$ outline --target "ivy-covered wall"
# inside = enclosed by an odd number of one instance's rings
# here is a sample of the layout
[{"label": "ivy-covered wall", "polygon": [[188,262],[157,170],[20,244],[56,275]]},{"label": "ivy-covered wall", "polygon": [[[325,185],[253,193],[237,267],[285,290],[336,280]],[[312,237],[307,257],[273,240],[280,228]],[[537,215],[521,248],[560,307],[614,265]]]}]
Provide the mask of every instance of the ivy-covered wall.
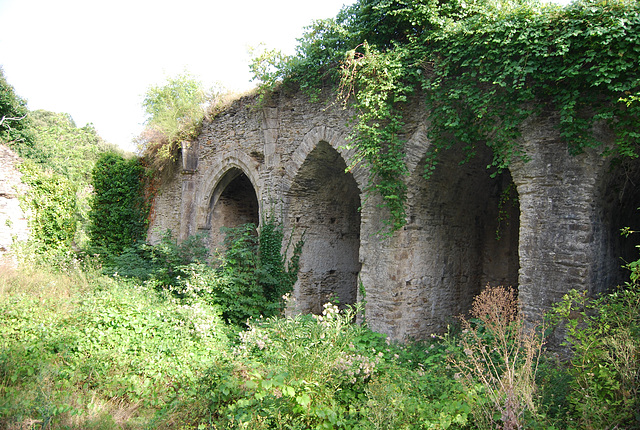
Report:
[{"label": "ivy-covered wall", "polygon": [[[184,148],[191,162],[189,169],[178,169],[172,180],[161,188],[154,206],[155,215],[149,238],[158,240],[157,232],[169,228],[182,239],[199,232],[209,232],[212,248],[221,242],[215,213],[223,213],[226,220],[242,219],[249,207],[257,207],[260,218],[270,213],[283,220],[286,233],[293,233],[294,240],[305,234],[299,280],[293,293],[298,311],[317,312],[322,303],[337,295],[342,304],[366,299],[366,319],[372,328],[397,338],[424,337],[444,329],[450,320],[469,309],[472,298],[486,283],[517,286],[522,310],[533,319],[571,287],[597,293],[622,280],[620,257],[634,251],[617,232],[626,225],[640,225],[634,211],[620,208],[640,207],[640,200],[630,184],[640,179],[632,163],[616,166],[594,149],[572,156],[556,127],[558,118],[553,112],[530,117],[522,128],[521,145],[529,161],[516,160],[498,176],[492,177],[486,167],[493,159],[490,150],[479,147],[476,157],[466,162],[462,145],[444,152],[429,179],[422,176],[431,145],[427,136],[429,127],[424,106],[418,101],[409,104],[401,137],[406,141],[404,155],[408,173],[403,179],[407,187],[406,225],[389,236],[384,223],[389,217],[376,194],[365,195],[369,172],[358,165],[345,173],[355,154],[347,148],[349,111],[330,103],[312,103],[301,93],[275,92],[262,108],[256,109],[253,97],[244,97],[204,126],[199,138]],[[596,134],[606,146],[611,140],[604,129]],[[233,190],[241,192],[231,206],[220,196],[233,200]],[[256,197],[246,198],[248,186],[252,187]],[[240,173],[244,186],[232,185]]]}]

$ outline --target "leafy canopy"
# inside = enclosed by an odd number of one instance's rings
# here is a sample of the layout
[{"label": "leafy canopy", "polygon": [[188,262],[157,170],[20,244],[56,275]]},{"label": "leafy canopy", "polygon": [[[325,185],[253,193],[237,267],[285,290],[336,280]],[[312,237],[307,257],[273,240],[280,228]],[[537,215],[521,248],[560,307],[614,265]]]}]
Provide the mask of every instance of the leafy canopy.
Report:
[{"label": "leafy canopy", "polygon": [[0,68],[0,143],[5,144],[19,144],[28,146],[32,144],[33,137],[30,132],[29,124],[28,111],[26,101],[19,97],[15,92],[14,88],[7,82],[1,67]]},{"label": "leafy canopy", "polygon": [[117,150],[115,146],[104,141],[98,134],[92,124],[88,124],[83,127],[77,127],[70,115],[65,113],[58,113],[42,110],[36,110],[29,113],[36,143],[30,148],[25,148],[19,152],[24,157],[29,158],[42,167],[63,175],[75,183],[87,185],[91,182],[91,172],[96,161],[104,152]]},{"label": "leafy canopy", "polygon": [[137,158],[126,159],[120,155],[113,153],[106,153],[97,161],[92,173],[93,178],[94,196],[91,203],[89,236],[93,248],[99,252],[105,252],[109,255],[116,255],[122,252],[125,248],[133,246],[137,242],[144,239],[146,233],[148,208],[146,204],[143,189],[143,182],[144,169]]},{"label": "leafy canopy", "polygon": [[209,98],[209,94],[203,88],[203,84],[188,73],[169,78],[164,85],[155,85],[148,88],[142,103],[147,117],[145,130],[137,139],[140,151],[144,154],[160,160],[172,159],[179,143],[184,140],[188,140],[197,135],[205,114],[205,104]]}]

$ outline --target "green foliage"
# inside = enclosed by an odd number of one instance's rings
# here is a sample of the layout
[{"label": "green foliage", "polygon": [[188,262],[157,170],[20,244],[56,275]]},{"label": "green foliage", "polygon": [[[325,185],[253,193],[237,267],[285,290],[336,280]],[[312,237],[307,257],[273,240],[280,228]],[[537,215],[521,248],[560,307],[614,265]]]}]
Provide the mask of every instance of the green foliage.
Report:
[{"label": "green foliage", "polygon": [[570,291],[561,302],[556,305],[551,316],[557,323],[561,321],[567,333],[566,341],[573,351],[569,373],[572,377],[570,386],[571,390],[567,399],[580,427],[589,429],[606,428],[634,428],[640,425],[640,311],[640,288],[635,282],[596,299],[590,299],[586,295],[575,290]]},{"label": "green foliage", "polygon": [[286,256],[291,244],[283,244],[284,234],[282,226],[269,216],[263,222],[258,235],[254,224],[247,224],[234,228],[225,229],[224,251],[209,264],[210,257],[202,235],[192,236],[179,244],[172,236],[170,231],[166,231],[159,243],[152,245],[141,242],[103,260],[105,273],[138,279],[160,291],[170,292],[173,297],[183,300],[203,300],[221,309],[225,321],[235,326],[244,326],[248,318],[270,317],[281,313],[284,306],[283,296],[290,293],[297,278],[302,240],[294,245],[288,260]]},{"label": "green foliage", "polygon": [[374,50],[365,42],[362,47],[363,53],[353,50],[348,53],[342,71],[342,94],[346,104],[350,96],[354,98],[354,104],[357,114],[350,141],[358,149],[357,156],[352,162],[350,168],[364,161],[370,169],[369,186],[383,197],[383,205],[390,211],[390,226],[392,231],[401,228],[405,221],[406,184],[403,177],[407,172],[404,160],[404,142],[399,138],[403,125],[401,113],[396,109],[397,103],[406,101],[408,96],[412,92],[412,88],[402,83],[400,79],[405,72],[401,58],[396,56],[397,52],[384,53]]},{"label": "green foliage", "polygon": [[178,400],[172,407],[174,421],[202,428],[233,428],[346,429],[463,428],[467,423],[470,410],[466,393],[446,368],[446,356],[449,352],[444,344],[416,345],[396,345],[385,342],[385,338],[351,322],[359,310],[351,307],[341,311],[335,305],[327,304],[321,316],[299,315],[295,317],[252,321],[247,331],[240,334],[241,341],[236,355],[223,365],[214,366],[201,382],[199,389]]},{"label": "green foliage", "polygon": [[446,147],[452,135],[471,146],[484,141],[494,152],[493,166],[499,169],[507,167],[513,158],[523,156],[518,139],[521,125],[525,118],[545,110],[558,112],[561,134],[573,153],[602,144],[592,135],[592,126],[598,122],[605,122],[616,135],[615,153],[635,157],[639,134],[634,129],[640,112],[637,105],[626,105],[619,100],[628,95],[637,93],[640,82],[636,57],[640,49],[640,7],[636,1],[619,0],[610,2],[580,1],[563,8],[524,3],[505,10],[489,8],[481,14],[473,16],[430,38],[431,55],[436,58],[433,73],[426,82],[428,100],[432,110],[433,138],[438,149]]},{"label": "green foliage", "polygon": [[117,276],[136,278],[162,289],[177,285],[192,272],[187,266],[193,264],[205,264],[208,258],[208,251],[204,243],[204,235],[191,236],[179,243],[173,238],[171,230],[167,230],[163,234],[159,243],[154,246],[140,241],[131,247],[125,248],[121,254],[110,256],[104,264],[104,272],[108,274],[117,274]]},{"label": "green foliage", "polygon": [[247,224],[234,228],[225,229],[224,253],[218,257],[219,267],[208,276],[194,277],[188,281],[189,288],[200,290],[209,290],[214,303],[221,307],[225,320],[233,325],[243,326],[249,318],[267,317],[280,314],[284,306],[283,296],[291,291],[296,280],[299,268],[298,263],[303,242],[299,241],[294,246],[291,257],[287,263],[286,257],[288,246],[282,251],[284,236],[281,225],[271,218],[267,218],[263,222],[258,235],[255,234],[256,228],[254,224]]},{"label": "green foliage", "polygon": [[150,163],[160,169],[167,164],[175,160],[176,151],[182,141],[187,141],[196,136],[199,131],[205,115],[205,104],[208,100],[209,96],[199,81],[188,73],[169,78],[164,85],[151,86],[147,90],[142,103],[147,117],[145,130],[137,139],[140,151],[153,161]]},{"label": "green foliage", "polygon": [[[459,429],[482,428],[486,421],[478,411],[510,399],[526,403],[535,386],[536,413],[530,410],[519,416],[524,428],[637,428],[639,309],[637,286],[619,291],[592,302],[576,294],[584,308],[569,300],[559,305],[561,316],[567,316],[569,339],[576,353],[568,367],[549,354],[543,359],[535,380],[513,392],[509,380],[527,378],[527,348],[519,342],[518,329],[503,301],[479,299],[486,306],[475,307],[472,324],[427,342],[396,344],[354,321],[361,305],[340,310],[336,305],[326,304],[322,314],[251,319],[234,344],[227,341],[228,331],[209,287],[216,288],[221,270],[195,263],[180,267],[186,278],[174,277],[175,285],[160,289],[156,282],[132,282],[117,275],[101,276],[99,267],[86,260],[81,271],[74,269],[57,270],[0,268],[0,426],[10,428],[33,425],[54,429],[80,428],[305,429]],[[161,255],[171,256],[167,262],[178,267],[178,254],[189,260],[189,250],[166,238]],[[502,385],[482,385],[492,377]],[[495,421],[504,421],[505,414],[492,416]],[[466,373],[471,368],[487,370]],[[505,342],[500,333],[510,335]],[[495,395],[500,388],[505,396]]]},{"label": "green foliage", "polygon": [[[91,124],[78,129],[69,115],[41,110],[37,110],[29,113],[31,129],[34,139],[31,145],[17,144],[13,146],[19,154],[44,170],[50,171],[69,181],[76,188],[77,213],[74,218],[78,223],[75,239],[75,245],[83,248],[86,244],[86,237],[88,226],[89,199],[91,192],[91,173],[98,157],[106,151],[116,149],[113,145],[106,143],[97,133]],[[66,189],[61,188],[61,193]]]},{"label": "green foliage", "polygon": [[31,160],[35,163],[64,176],[81,187],[91,184],[91,173],[97,159],[105,152],[110,150],[115,151],[115,147],[105,142],[97,133],[93,126],[89,124],[80,128],[76,126],[73,120],[68,114],[51,112],[42,110],[36,110],[29,113],[35,138],[35,142],[33,146],[19,150],[20,155]]},{"label": "green foliage", "polygon": [[26,162],[18,167],[22,173],[22,182],[29,186],[27,191],[19,197],[22,209],[29,214],[30,239],[37,254],[45,254],[48,250],[54,253],[70,251],[77,228],[78,218],[78,210],[76,196],[76,185],[62,175],[49,171],[43,171],[31,162]]},{"label": "green foliage", "polygon": [[403,110],[412,95],[420,93],[426,97],[431,149],[427,159],[425,175],[430,177],[438,161],[438,154],[459,142],[464,143],[470,158],[478,145],[486,145],[492,149],[494,157],[490,167],[499,172],[517,158],[526,159],[519,140],[524,119],[543,112],[557,112],[561,135],[573,154],[602,144],[593,134],[595,124],[606,124],[615,135],[615,146],[602,151],[626,157],[637,157],[638,134],[636,125],[640,116],[640,106],[637,102],[640,82],[637,58],[640,48],[640,5],[632,0],[597,1],[581,0],[563,8],[527,0],[463,1],[440,2],[433,0],[361,0],[339,12],[337,18],[313,22],[299,42],[297,55],[271,67],[268,82],[296,83],[315,99],[327,83],[339,88],[340,98],[352,100],[355,111],[352,144],[371,171],[370,189],[379,192],[390,214],[391,231],[404,225],[404,206],[406,199],[403,180],[406,170],[402,156],[404,143],[399,137],[403,124]]},{"label": "green foliage", "polygon": [[23,147],[30,147],[33,143],[33,139],[26,101],[16,95],[13,87],[7,82],[1,67],[0,68],[0,143]]},{"label": "green foliage", "polygon": [[92,248],[97,251],[109,255],[117,255],[127,248],[135,245],[139,240],[143,239],[146,232],[148,208],[144,198],[143,189],[144,169],[141,165],[139,160],[134,158],[128,160],[119,155],[112,153],[106,153],[97,161],[92,174],[93,179],[94,195],[89,216],[91,222],[89,233]]},{"label": "green foliage", "polygon": [[289,58],[277,50],[272,49],[268,49],[262,43],[256,47],[250,47],[249,52],[251,59],[250,66],[250,71],[253,75],[253,80],[259,80],[258,92],[260,96],[260,102],[262,102],[265,95],[274,90],[277,84],[285,72]]},{"label": "green foliage", "polygon": [[[44,428],[94,428],[95,423],[110,415],[119,421],[118,414],[123,414],[127,428],[143,428],[135,425],[136,420],[148,421],[148,413],[169,401],[184,385],[195,382],[203,370],[212,364],[226,347],[225,328],[215,308],[197,303],[185,305],[161,298],[152,290],[92,274],[91,289],[60,289],[60,284],[78,282],[73,273],[40,278],[44,281],[35,287],[37,294],[22,289],[23,276],[7,276],[11,294],[4,284],[0,298],[0,426],[7,428],[20,427],[24,422],[41,423]],[[121,428],[115,422],[107,428]]]}]

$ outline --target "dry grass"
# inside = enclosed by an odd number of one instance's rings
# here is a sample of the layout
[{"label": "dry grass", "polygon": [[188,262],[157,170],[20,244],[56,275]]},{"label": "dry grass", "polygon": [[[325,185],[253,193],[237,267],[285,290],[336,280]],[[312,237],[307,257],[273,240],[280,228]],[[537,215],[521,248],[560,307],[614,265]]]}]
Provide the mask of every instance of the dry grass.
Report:
[{"label": "dry grass", "polygon": [[0,295],[13,295],[24,294],[29,295],[43,299],[50,298],[67,298],[82,291],[86,291],[90,286],[90,282],[87,274],[79,270],[56,271],[39,267],[24,267],[17,268],[11,265],[5,264],[0,266]]},{"label": "dry grass", "polygon": [[477,417],[481,424],[488,428],[500,428],[504,430],[520,429],[524,427],[524,415],[526,411],[535,412],[534,396],[536,389],[535,377],[543,341],[533,330],[525,327],[522,315],[518,313],[517,293],[511,288],[487,286],[474,300],[470,314],[476,321],[472,322],[461,317],[463,332],[461,343],[465,356],[452,360],[467,384],[473,388],[478,381],[484,388],[488,402],[478,405],[479,412]]}]

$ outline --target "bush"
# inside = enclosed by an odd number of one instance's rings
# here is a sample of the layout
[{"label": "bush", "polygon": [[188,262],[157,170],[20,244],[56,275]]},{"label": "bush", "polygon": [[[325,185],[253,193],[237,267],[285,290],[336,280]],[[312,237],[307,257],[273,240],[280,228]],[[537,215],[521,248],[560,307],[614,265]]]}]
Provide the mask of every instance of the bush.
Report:
[{"label": "bush", "polygon": [[226,331],[216,308],[196,302],[185,304],[164,298],[152,290],[117,278],[95,275],[89,280],[80,272],[58,273],[52,274],[41,269],[32,272],[2,277],[4,285],[0,291],[0,428],[26,428],[34,424],[42,428],[95,428],[101,422],[108,428],[141,428],[154,411],[171,400],[182,388],[197,381],[203,370],[211,366],[227,348]]},{"label": "bush", "polygon": [[223,364],[218,362],[198,384],[198,388],[174,403],[170,410],[173,424],[189,425],[193,428],[228,428],[349,429],[464,428],[470,408],[467,393],[446,367],[446,356],[450,353],[446,344],[439,342],[429,344],[395,345],[385,341],[385,337],[353,323],[359,307],[340,310],[336,305],[326,304],[322,316],[300,315],[286,318],[276,317],[251,321],[248,329],[240,334],[240,342],[235,353]]},{"label": "bush", "polygon": [[143,191],[143,180],[144,170],[138,159],[126,159],[116,153],[106,153],[97,161],[92,174],[94,193],[94,197],[91,203],[89,236],[94,252],[110,255],[118,255],[125,249],[133,246],[146,235],[148,207],[145,202]]},{"label": "bush", "polygon": [[561,322],[566,332],[566,346],[570,347],[573,353],[568,370],[570,377],[568,401],[573,415],[582,429],[640,428],[640,286],[634,282],[596,299],[591,299],[582,292],[572,290],[554,308],[551,316],[557,324]]},{"label": "bush", "polygon": [[186,291],[207,292],[212,302],[221,307],[225,319],[228,323],[238,326],[244,326],[248,318],[268,317],[280,314],[285,306],[283,296],[291,291],[296,280],[299,268],[298,264],[303,240],[296,243],[292,252],[292,257],[287,261],[286,256],[289,245],[283,247],[284,234],[281,226],[272,218],[266,218],[263,223],[257,236],[254,224],[245,224],[238,227],[225,229],[224,253],[217,257],[218,268],[208,268],[201,264],[187,268],[192,274],[177,286],[182,295]]},{"label": "bush", "polygon": [[479,386],[482,394],[475,404],[475,418],[480,427],[510,429],[523,428],[527,419],[536,415],[536,373],[543,342],[533,329],[526,327],[522,315],[518,314],[518,306],[514,290],[510,288],[487,286],[474,300],[470,313],[473,319],[461,318],[462,326],[460,345],[463,353],[453,356],[452,361],[461,374],[466,385],[471,389]]},{"label": "bush", "polygon": [[24,162],[19,168],[22,173],[22,182],[28,185],[28,191],[19,197],[23,211],[29,213],[30,241],[33,246],[33,251],[38,255],[49,253],[63,253],[71,250],[77,228],[78,218],[78,210],[76,196],[76,186],[62,175],[49,171],[44,171],[31,162]]},{"label": "bush", "polygon": [[105,260],[105,273],[128,277],[136,278],[142,281],[147,281],[162,290],[178,284],[193,271],[186,267],[191,264],[203,264],[207,262],[208,252],[204,242],[204,235],[194,235],[179,243],[173,238],[171,230],[165,230],[158,244],[152,245],[143,242],[139,242],[133,246],[125,248],[120,255],[108,256]]}]

